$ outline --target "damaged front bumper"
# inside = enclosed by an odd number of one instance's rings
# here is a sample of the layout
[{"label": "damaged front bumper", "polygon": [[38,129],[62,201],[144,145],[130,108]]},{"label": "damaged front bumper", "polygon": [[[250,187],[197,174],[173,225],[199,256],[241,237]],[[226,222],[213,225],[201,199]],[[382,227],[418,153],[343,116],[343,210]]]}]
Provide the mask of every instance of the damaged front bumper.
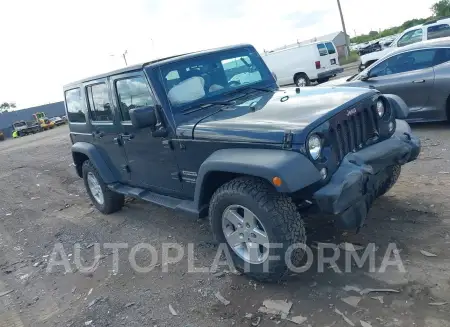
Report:
[{"label": "damaged front bumper", "polygon": [[398,131],[389,139],[370,146],[355,153],[351,153],[345,156],[338,169],[333,175],[327,185],[315,192],[313,197],[321,211],[335,216],[337,227],[343,229],[356,229],[362,226],[366,218],[369,209],[380,187],[388,178],[387,168],[396,165],[403,165],[416,159],[420,152],[420,140],[411,135],[408,125],[408,131]]}]

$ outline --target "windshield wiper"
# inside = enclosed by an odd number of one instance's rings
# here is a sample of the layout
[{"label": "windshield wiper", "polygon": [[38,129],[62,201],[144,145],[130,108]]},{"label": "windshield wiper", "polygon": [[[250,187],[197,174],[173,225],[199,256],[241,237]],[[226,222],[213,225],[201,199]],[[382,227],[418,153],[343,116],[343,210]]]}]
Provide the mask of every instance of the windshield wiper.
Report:
[{"label": "windshield wiper", "polygon": [[234,100],[229,100],[231,101],[218,101],[208,102],[201,104],[193,106],[191,106],[180,111],[182,112],[180,113],[187,114],[194,112],[217,105],[226,106],[232,104],[233,104]]}]

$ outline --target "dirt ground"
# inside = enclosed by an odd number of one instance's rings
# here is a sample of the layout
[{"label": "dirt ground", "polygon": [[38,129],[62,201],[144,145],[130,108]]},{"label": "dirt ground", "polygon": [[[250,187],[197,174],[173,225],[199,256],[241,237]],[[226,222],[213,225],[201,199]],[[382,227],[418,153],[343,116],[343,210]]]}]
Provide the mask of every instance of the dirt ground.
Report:
[{"label": "dirt ground", "polygon": [[[83,182],[77,177],[71,164],[70,144],[67,127],[0,143],[0,185],[2,192],[0,199],[0,327],[33,326],[176,326],[184,327],[235,326],[297,326],[291,321],[257,311],[266,299],[291,301],[292,305],[289,316],[302,316],[308,319],[300,326],[406,326],[450,327],[450,289],[450,150],[450,127],[444,123],[413,126],[414,132],[422,139],[423,149],[419,160],[404,167],[400,180],[390,193],[376,201],[364,228],[357,235],[325,232],[329,226],[309,228],[309,245],[319,240],[336,243],[347,242],[364,245],[375,242],[378,266],[389,243],[395,243],[407,273],[399,273],[397,267],[389,267],[385,273],[372,273],[365,267],[354,267],[350,273],[338,273],[327,267],[322,274],[315,268],[278,284],[262,284],[234,274],[188,273],[187,255],[178,263],[169,265],[167,274],[160,265],[148,273],[139,273],[133,270],[128,260],[130,248],[141,242],[152,244],[161,254],[161,243],[168,242],[184,244],[195,243],[195,267],[210,267],[216,254],[216,246],[212,242],[207,221],[195,220],[154,205],[129,200],[123,211],[106,217],[93,209],[85,192]],[[102,247],[99,266],[90,272],[73,271],[66,273],[61,265],[47,274],[46,266],[55,244],[61,242],[73,268],[75,243],[80,243],[85,265],[94,262],[95,242],[103,243],[129,243],[129,250],[119,250],[119,271],[113,271],[111,250]],[[353,290],[344,290],[345,286],[395,289],[398,293],[372,293],[361,295]],[[150,254],[142,250],[135,257],[141,267],[149,263]],[[225,306],[214,295],[219,293],[231,303]],[[353,306],[342,300],[351,296]],[[345,261],[340,259],[336,265],[342,268]],[[426,256],[421,249],[437,256]],[[335,312],[339,310],[349,321]]]}]

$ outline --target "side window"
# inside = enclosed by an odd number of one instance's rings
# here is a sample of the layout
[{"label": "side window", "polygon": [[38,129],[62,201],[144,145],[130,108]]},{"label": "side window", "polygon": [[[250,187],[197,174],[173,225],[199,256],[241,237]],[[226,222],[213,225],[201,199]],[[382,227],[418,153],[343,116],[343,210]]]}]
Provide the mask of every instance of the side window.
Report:
[{"label": "side window", "polygon": [[333,44],[334,43],[329,42],[325,43],[325,44],[329,54],[335,54],[336,52],[335,48]]},{"label": "side window", "polygon": [[440,48],[442,49],[438,49],[436,55],[434,59],[434,64],[432,65],[439,65],[450,61],[450,48]]},{"label": "side window", "polygon": [[85,115],[83,108],[84,108],[82,101],[80,87],[75,89],[69,90],[65,92],[65,97],[66,105],[68,113],[68,120],[71,122],[83,123],[87,121]]},{"label": "side window", "polygon": [[441,24],[439,25],[431,26],[427,28],[427,39],[432,40],[430,39],[434,39],[450,36],[450,26],[447,24]]},{"label": "side window", "polygon": [[422,41],[423,36],[423,32],[422,29],[415,29],[417,30],[413,30],[406,33],[398,40],[397,45],[398,47],[402,47],[411,44],[416,43]]},{"label": "side window", "polygon": [[103,83],[96,84],[90,85],[86,87],[88,97],[89,107],[92,122],[93,121],[108,121],[108,122],[113,120],[113,116],[109,98],[108,89],[107,84]]},{"label": "side window", "polygon": [[369,76],[372,77],[377,77],[396,74],[417,70],[425,69],[433,66],[436,53],[437,49],[429,49],[425,50],[421,50],[408,52],[397,55],[390,58],[380,63],[371,70]]},{"label": "side window", "polygon": [[137,76],[118,80],[116,83],[116,88],[118,97],[119,105],[123,121],[129,121],[130,119],[129,110],[136,108],[155,105],[154,103],[147,85],[146,79],[142,76]]},{"label": "side window", "polygon": [[223,60],[221,62],[228,84],[232,85],[234,82],[240,85],[243,85],[258,82],[262,80],[261,75],[248,56],[244,56],[235,58]]},{"label": "side window", "polygon": [[321,43],[317,44],[317,46],[320,56],[324,56],[328,55],[328,53],[327,49],[325,45]]}]

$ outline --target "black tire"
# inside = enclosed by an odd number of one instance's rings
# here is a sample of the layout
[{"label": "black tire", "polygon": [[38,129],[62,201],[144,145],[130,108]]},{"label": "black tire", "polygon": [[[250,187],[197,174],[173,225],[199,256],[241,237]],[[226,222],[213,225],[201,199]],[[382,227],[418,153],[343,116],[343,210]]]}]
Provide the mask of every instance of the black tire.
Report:
[{"label": "black tire", "polygon": [[327,82],[330,80],[330,77],[328,77],[326,78],[318,79],[317,81],[319,84]]},{"label": "black tire", "polygon": [[398,179],[401,173],[401,166],[399,165],[394,165],[396,166],[391,166],[387,168],[386,168],[388,176],[388,177],[379,189],[378,192],[377,197],[379,197],[385,194],[394,186]]},{"label": "black tire", "polygon": [[[101,213],[106,214],[110,214],[121,210],[124,204],[124,195],[114,192],[109,189],[102,179],[97,170],[89,160],[85,160],[83,164],[82,168],[84,184],[85,184],[86,190],[92,202]],[[88,173],[92,173],[97,180],[102,190],[104,199],[103,203],[101,204],[95,199],[88,185],[87,177]]]},{"label": "black tire", "polygon": [[294,76],[294,82],[296,86],[299,86],[299,83],[300,79],[304,79],[305,81],[305,85],[303,86],[310,86],[311,84],[311,82],[308,76],[304,73],[299,73]]},{"label": "black tire", "polygon": [[[278,192],[269,184],[263,180],[251,177],[240,177],[229,182],[220,187],[213,195],[210,203],[209,212],[210,222],[213,234],[216,240],[227,245],[236,269],[259,281],[276,282],[283,278],[289,270],[285,260],[285,255],[290,245],[299,243],[306,244],[306,234],[303,221],[295,205],[290,197]],[[234,204],[244,206],[252,211],[263,224],[271,244],[276,243],[282,244],[282,248],[270,248],[269,255],[278,255],[282,259],[268,262],[266,271],[264,263],[254,264],[246,263],[241,257],[237,255],[227,242],[222,227],[222,215],[227,207]],[[294,266],[299,267],[303,262],[305,250],[299,249],[292,252],[291,261]]]}]

